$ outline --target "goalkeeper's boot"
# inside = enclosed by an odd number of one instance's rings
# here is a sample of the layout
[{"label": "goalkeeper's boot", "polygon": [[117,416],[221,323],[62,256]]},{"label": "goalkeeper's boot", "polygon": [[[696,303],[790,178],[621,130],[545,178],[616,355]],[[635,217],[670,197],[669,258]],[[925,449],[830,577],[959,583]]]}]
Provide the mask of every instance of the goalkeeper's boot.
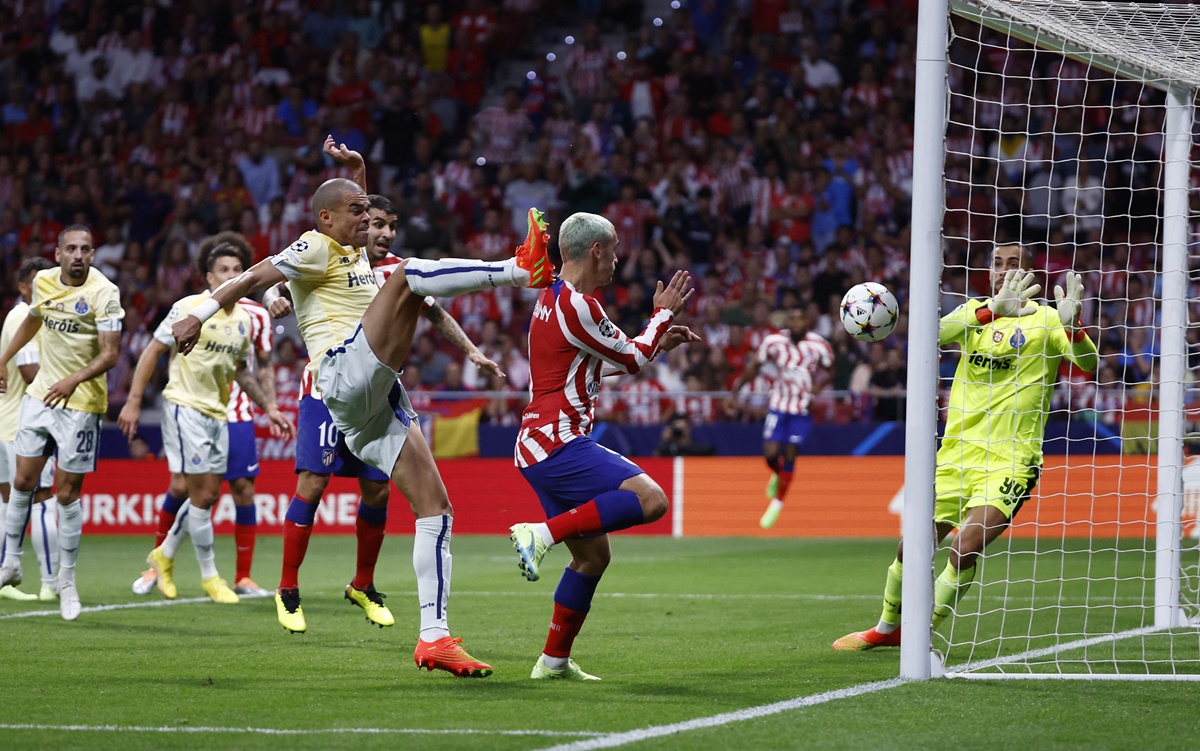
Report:
[{"label": "goalkeeper's boot", "polygon": [[59,597],[56,581],[47,580],[43,580],[40,591],[37,597],[38,600],[47,602],[57,600]]},{"label": "goalkeeper's boot", "polygon": [[899,626],[895,631],[887,634],[879,633],[874,627],[862,632],[852,633],[840,638],[833,643],[832,649],[836,651],[865,651],[880,647],[900,647],[901,633]]},{"label": "goalkeeper's boot", "polygon": [[148,595],[155,587],[157,580],[157,574],[153,567],[142,572],[138,579],[134,581],[131,588],[133,592],[138,595]]},{"label": "goalkeeper's boot", "polygon": [[530,208],[527,219],[528,232],[524,243],[516,248],[516,265],[530,274],[530,280],[527,286],[531,288],[549,287],[553,280],[553,266],[549,258],[549,235],[546,231],[547,226],[542,212],[535,208]]},{"label": "goalkeeper's boot", "polygon": [[6,563],[0,566],[0,587],[10,585],[15,586],[21,584],[23,580],[23,574],[21,564],[19,559],[14,558],[11,563]]},{"label": "goalkeeper's boot", "polygon": [[351,582],[345,589],[345,599],[362,608],[368,621],[382,628],[394,625],[394,618],[382,600],[386,596],[377,592],[373,583],[364,590],[356,589]]},{"label": "goalkeeper's boot", "polygon": [[256,584],[253,580],[248,577],[243,577],[236,582],[236,584],[233,591],[241,597],[252,597],[256,598],[269,597],[272,593]]},{"label": "goalkeeper's boot", "polygon": [[161,547],[155,547],[147,557],[147,561],[154,570],[157,576],[157,587],[164,597],[172,600],[177,597],[177,588],[173,580],[173,559],[167,557],[162,551]]},{"label": "goalkeeper's boot", "polygon": [[81,603],[76,588],[74,567],[61,566],[59,574],[60,613],[63,619],[70,621],[76,620],[81,612]]},{"label": "goalkeeper's boot", "polygon": [[477,660],[467,653],[461,645],[462,639],[449,636],[430,642],[419,640],[414,653],[414,660],[418,668],[425,668],[431,672],[436,668],[447,671],[458,677],[483,678],[492,675],[493,669],[490,665]]},{"label": "goalkeeper's boot", "polygon": [[11,585],[6,585],[0,588],[0,599],[18,601],[34,601],[39,599],[37,595],[24,592]]},{"label": "goalkeeper's boot", "polygon": [[206,579],[202,579],[202,587],[206,594],[215,602],[221,604],[236,604],[240,601],[238,595],[230,588],[225,580],[218,575]]},{"label": "goalkeeper's boot", "polygon": [[277,616],[280,624],[287,630],[294,634],[306,631],[306,623],[300,603],[299,588],[279,589],[274,596],[277,607]]},{"label": "goalkeeper's boot", "polygon": [[550,547],[542,538],[533,524],[525,523],[520,523],[510,527],[510,538],[520,558],[519,567],[528,581],[537,581],[540,576],[539,568],[541,563]]},{"label": "goalkeeper's boot", "polygon": [[784,505],[783,502],[777,499],[772,499],[769,504],[768,507],[760,519],[760,527],[765,530],[773,527],[777,520]]},{"label": "goalkeeper's boot", "polygon": [[573,660],[568,658],[567,666],[556,671],[545,666],[544,655],[540,655],[529,677],[536,680],[540,679],[586,681],[601,681],[599,677],[584,672]]}]

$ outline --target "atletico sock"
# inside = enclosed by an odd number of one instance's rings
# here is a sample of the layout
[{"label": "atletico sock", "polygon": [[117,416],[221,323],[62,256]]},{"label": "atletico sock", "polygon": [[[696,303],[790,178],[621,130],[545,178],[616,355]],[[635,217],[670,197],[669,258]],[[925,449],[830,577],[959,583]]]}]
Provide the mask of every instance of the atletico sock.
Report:
[{"label": "atletico sock", "polygon": [[211,509],[200,509],[193,506],[189,514],[188,527],[199,566],[202,579],[208,579],[217,576],[218,572],[215,564],[214,541],[214,533],[211,518]]},{"label": "atletico sock", "polygon": [[546,643],[543,651],[544,662],[549,669],[558,670],[565,668],[575,639],[579,632],[588,614],[595,591],[600,580],[599,576],[587,576],[567,567],[564,572],[554,594],[554,609]]},{"label": "atletico sock", "polygon": [[14,561],[18,563],[21,556],[25,530],[27,525],[31,507],[33,491],[19,491],[14,487],[11,491],[4,524],[5,536],[5,561]]},{"label": "atletico sock", "polygon": [[783,457],[779,455],[772,457],[764,457],[766,463],[771,472],[778,474],[782,468]]},{"label": "atletico sock", "polygon": [[283,558],[279,589],[298,589],[298,571],[305,557],[317,509],[317,504],[311,503],[297,496],[293,496],[285,516],[283,538]]},{"label": "atletico sock", "polygon": [[453,518],[449,514],[416,519],[413,553],[413,567],[416,575],[420,613],[420,640],[431,642],[449,635],[446,610],[450,587],[452,564],[450,545]]},{"label": "atletico sock", "polygon": [[888,568],[883,601],[883,609],[876,630],[880,633],[886,634],[894,632],[899,626],[901,621],[902,576],[903,565],[897,557]]},{"label": "atletico sock", "polygon": [[783,500],[786,496],[789,487],[792,480],[794,468],[794,461],[783,460],[780,465],[780,470],[778,474],[779,480],[776,495],[778,499]]},{"label": "atletico sock", "polygon": [[61,506],[59,510],[60,516],[59,540],[60,550],[60,567],[71,569],[75,567],[77,559],[83,523],[82,503],[79,499],[69,504]]},{"label": "atletico sock", "polygon": [[976,574],[976,566],[972,565],[969,569],[958,570],[948,561],[945,568],[935,581],[934,588],[934,605],[932,619],[932,627],[936,630],[952,613],[954,607],[973,582]]},{"label": "atletico sock", "polygon": [[515,258],[499,262],[486,262],[468,259],[451,258],[436,260],[413,258],[408,261],[404,271],[409,286],[412,291],[422,296],[451,297],[498,287],[526,286],[530,280],[529,272],[517,266]]},{"label": "atletico sock", "polygon": [[53,498],[34,505],[31,512],[31,534],[39,562],[42,582],[53,586],[56,582],[59,562],[58,519],[57,500]]},{"label": "atletico sock", "polygon": [[625,490],[613,490],[599,495],[591,501],[547,520],[546,523],[555,544],[569,538],[593,535],[617,531],[643,523],[644,514],[636,493]]},{"label": "atletico sock", "polygon": [[356,571],[352,586],[360,591],[365,591],[373,582],[375,568],[385,534],[387,511],[387,507],[370,507],[360,501],[355,528],[357,540]]},{"label": "atletico sock", "polygon": [[256,505],[235,506],[235,527],[236,567],[235,582],[250,577],[253,558],[256,542],[256,530],[257,522]]},{"label": "atletico sock", "polygon": [[163,542],[172,526],[180,509],[188,499],[175,497],[169,490],[164,496],[163,503],[159,510],[157,520],[158,526],[155,541],[155,547],[159,547]]}]

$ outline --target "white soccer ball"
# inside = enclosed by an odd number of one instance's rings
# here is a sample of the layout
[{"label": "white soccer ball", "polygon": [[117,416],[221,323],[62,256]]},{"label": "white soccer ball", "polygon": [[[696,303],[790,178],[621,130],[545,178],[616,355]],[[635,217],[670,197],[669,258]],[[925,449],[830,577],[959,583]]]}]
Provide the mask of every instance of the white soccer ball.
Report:
[{"label": "white soccer ball", "polygon": [[840,311],[842,324],[850,335],[859,340],[869,342],[878,342],[890,335],[898,322],[899,310],[896,298],[885,286],[874,282],[865,282],[856,285],[846,292],[841,302]]}]

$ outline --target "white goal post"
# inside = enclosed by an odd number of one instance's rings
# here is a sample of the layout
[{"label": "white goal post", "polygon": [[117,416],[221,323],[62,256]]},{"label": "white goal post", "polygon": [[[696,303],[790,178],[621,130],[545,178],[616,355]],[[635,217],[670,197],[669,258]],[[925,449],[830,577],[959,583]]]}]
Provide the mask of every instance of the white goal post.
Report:
[{"label": "white goal post", "polygon": [[[1189,328],[1190,269],[1200,269],[1196,231],[1188,229],[1195,98],[1200,85],[1200,6],[1055,0],[922,0],[918,8],[905,485],[901,678],[936,677],[1200,680],[1200,547],[1184,524],[1187,420],[1190,357],[1200,355],[1200,332]],[[968,297],[982,298],[991,248],[1002,242],[1018,242],[1038,252],[1042,289],[1049,291],[1069,268],[1085,275],[1084,323],[1101,346],[1098,373],[1059,384],[1050,411],[1057,443],[1038,490],[1008,531],[985,551],[974,586],[937,633],[929,629],[934,593],[934,488],[940,373],[939,316]]]}]

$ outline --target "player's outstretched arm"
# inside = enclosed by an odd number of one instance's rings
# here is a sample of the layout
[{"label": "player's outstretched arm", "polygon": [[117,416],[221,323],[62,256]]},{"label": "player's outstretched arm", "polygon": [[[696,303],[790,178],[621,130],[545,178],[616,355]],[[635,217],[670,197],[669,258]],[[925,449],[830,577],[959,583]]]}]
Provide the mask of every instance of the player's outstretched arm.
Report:
[{"label": "player's outstretched arm", "polygon": [[238,365],[234,379],[252,401],[264,410],[270,422],[270,431],[272,436],[290,439],[295,435],[295,429],[291,422],[280,412],[274,398],[269,399],[243,359]]},{"label": "player's outstretched arm", "polygon": [[1065,333],[1070,343],[1065,354],[1075,365],[1088,372],[1094,372],[1099,363],[1098,350],[1095,343],[1089,337],[1081,324],[1080,315],[1082,308],[1082,300],[1085,292],[1081,276],[1074,272],[1067,272],[1067,286],[1065,292],[1062,286],[1056,285],[1054,289],[1056,301],[1056,308]]},{"label": "player's outstretched arm", "polygon": [[141,354],[135,367],[127,399],[118,416],[118,428],[131,441],[137,431],[145,388],[161,356],[169,352],[169,347],[157,339],[152,339]]},{"label": "player's outstretched arm", "polygon": [[41,318],[34,315],[27,315],[25,319],[21,322],[7,348],[0,356],[0,393],[7,393],[7,366],[14,356],[36,336],[42,324]]},{"label": "player's outstretched arm", "polygon": [[286,280],[283,274],[268,257],[216,289],[209,299],[203,301],[187,314],[173,324],[172,329],[180,354],[187,355],[195,345],[199,337],[202,323],[208,320],[218,310],[234,303],[238,300]]},{"label": "player's outstretched arm", "polygon": [[82,368],[50,386],[44,399],[44,405],[51,408],[59,405],[66,406],[78,385],[93,378],[101,376],[116,365],[119,357],[121,331],[98,331],[99,353]]},{"label": "player's outstretched arm", "polygon": [[324,153],[331,157],[334,161],[353,170],[354,174],[352,180],[367,192],[367,186],[365,160],[359,152],[347,148],[345,144],[337,144],[331,135],[327,135],[323,148]]},{"label": "player's outstretched arm", "polygon": [[482,371],[502,378],[506,377],[499,365],[485,356],[463,331],[456,319],[435,302],[433,305],[423,310],[423,314],[447,340],[463,351],[471,362]]}]

